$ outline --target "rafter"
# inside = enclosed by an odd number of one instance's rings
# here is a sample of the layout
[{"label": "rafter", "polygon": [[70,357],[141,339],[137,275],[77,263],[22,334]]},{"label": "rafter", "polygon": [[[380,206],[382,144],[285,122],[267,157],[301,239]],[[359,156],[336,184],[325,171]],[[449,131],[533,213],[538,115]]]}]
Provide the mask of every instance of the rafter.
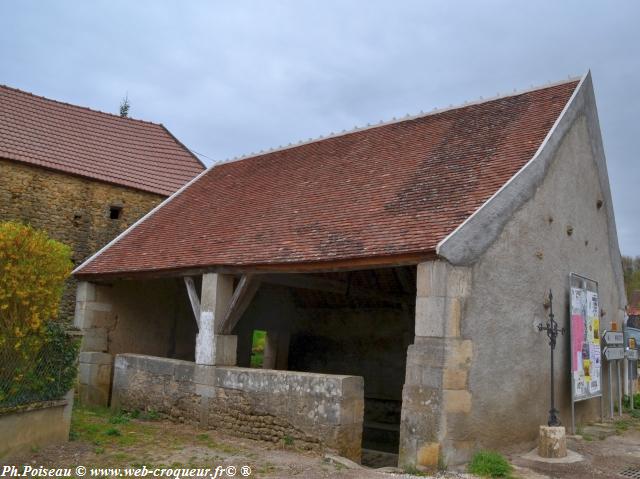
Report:
[{"label": "rafter", "polygon": [[218,334],[230,334],[255,295],[260,285],[260,278],[251,274],[243,274],[234,292],[228,309],[223,320],[220,324]]}]

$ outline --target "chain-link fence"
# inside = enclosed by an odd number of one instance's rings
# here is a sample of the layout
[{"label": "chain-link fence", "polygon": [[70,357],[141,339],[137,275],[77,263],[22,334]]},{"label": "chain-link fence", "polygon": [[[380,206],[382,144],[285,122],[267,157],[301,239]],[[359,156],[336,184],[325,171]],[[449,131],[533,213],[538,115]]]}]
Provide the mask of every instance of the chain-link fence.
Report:
[{"label": "chain-link fence", "polygon": [[42,333],[28,335],[21,337],[14,337],[0,334],[0,410],[30,403],[61,399],[73,385],[77,374],[78,341],[66,333],[61,325],[53,323],[48,325]]}]

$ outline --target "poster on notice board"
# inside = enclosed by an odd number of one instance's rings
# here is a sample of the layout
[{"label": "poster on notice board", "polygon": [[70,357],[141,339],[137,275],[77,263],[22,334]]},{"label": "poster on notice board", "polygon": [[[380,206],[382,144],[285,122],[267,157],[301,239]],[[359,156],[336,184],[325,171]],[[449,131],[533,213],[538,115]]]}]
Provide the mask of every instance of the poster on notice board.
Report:
[{"label": "poster on notice board", "polygon": [[578,401],[601,396],[602,394],[600,319],[600,310],[597,283],[596,282],[572,273],[570,279],[570,330],[572,390],[574,401]]}]

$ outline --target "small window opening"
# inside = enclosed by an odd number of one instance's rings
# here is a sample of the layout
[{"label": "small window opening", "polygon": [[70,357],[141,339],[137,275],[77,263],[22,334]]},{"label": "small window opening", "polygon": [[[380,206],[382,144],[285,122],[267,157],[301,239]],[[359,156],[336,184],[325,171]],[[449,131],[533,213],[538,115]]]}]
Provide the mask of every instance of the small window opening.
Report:
[{"label": "small window opening", "polygon": [[122,207],[118,206],[111,206],[110,209],[110,219],[114,220],[122,218],[121,217],[122,211]]},{"label": "small window opening", "polygon": [[266,331],[258,330],[253,330],[252,341],[251,359],[250,366],[253,368],[262,368],[263,365],[266,336]]}]

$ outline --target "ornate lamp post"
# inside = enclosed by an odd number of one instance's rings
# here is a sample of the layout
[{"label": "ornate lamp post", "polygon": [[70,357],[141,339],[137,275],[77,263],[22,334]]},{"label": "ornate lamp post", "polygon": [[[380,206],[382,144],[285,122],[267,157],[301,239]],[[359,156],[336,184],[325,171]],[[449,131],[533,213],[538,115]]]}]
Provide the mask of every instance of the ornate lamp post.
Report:
[{"label": "ornate lamp post", "polygon": [[551,290],[549,292],[549,320],[544,326],[541,322],[537,327],[539,331],[545,331],[549,339],[551,357],[550,366],[551,398],[551,407],[549,411],[548,426],[560,426],[561,423],[558,417],[558,412],[555,408],[554,379],[554,351],[558,334],[565,334],[565,328],[558,329],[558,324],[554,318],[552,301],[553,297]]}]

